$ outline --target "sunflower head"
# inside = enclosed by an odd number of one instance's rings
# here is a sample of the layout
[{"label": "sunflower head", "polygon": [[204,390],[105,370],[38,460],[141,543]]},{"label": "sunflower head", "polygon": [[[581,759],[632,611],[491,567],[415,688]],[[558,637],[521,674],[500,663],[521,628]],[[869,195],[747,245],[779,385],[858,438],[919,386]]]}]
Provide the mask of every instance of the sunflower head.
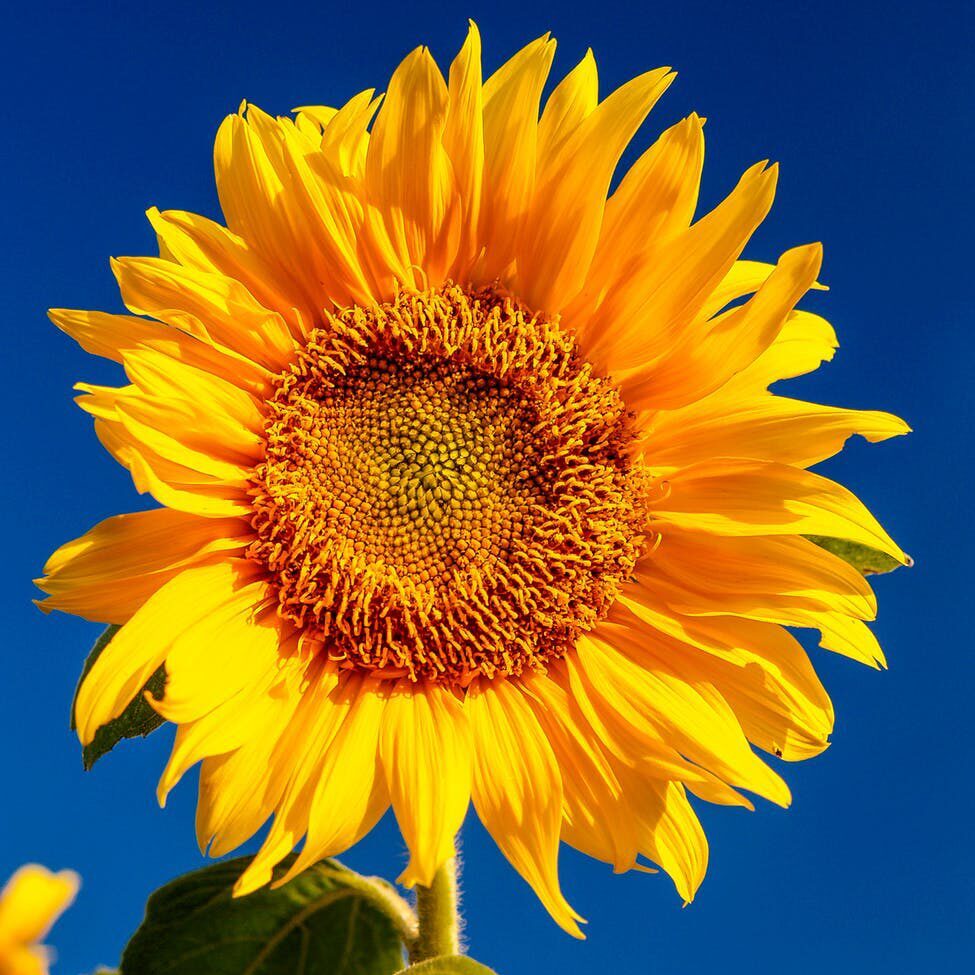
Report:
[{"label": "sunflower head", "polygon": [[53,554],[46,568],[44,605],[122,626],[80,687],[75,715],[83,742],[127,707],[161,666],[167,683],[154,708],[179,726],[159,798],[200,761],[199,844],[221,855],[274,819],[265,842],[237,887],[242,894],[270,881],[272,869],[305,837],[289,875],[356,842],[392,804],[412,857],[402,880],[427,884],[450,853],[470,800],[505,854],[567,931],[580,920],[559,891],[556,860],[560,839],[622,870],[655,861],[691,900],[706,867],[707,845],[688,797],[749,806],[744,790],[786,805],[789,789],[751,746],[794,761],[825,749],[833,710],[805,652],[785,627],[818,628],[824,647],[878,665],[884,658],[866,626],[876,605],[865,579],[811,535],[907,558],[853,494],[809,470],[856,433],[876,442],[908,429],[890,414],[825,407],[771,394],[769,384],[813,370],[835,352],[833,328],[796,304],[818,281],[820,245],[793,248],[772,265],[740,257],[773,202],[777,168],[756,164],[713,211],[696,217],[704,122],[694,114],[663,133],[609,192],[621,154],[674,74],[651,70],[601,99],[590,53],[542,100],[555,42],[541,37],[484,80],[475,27],[445,77],[423,47],[399,65],[382,100],[366,90],[337,109],[311,106],[279,119],[246,105],[219,128],[214,156],[224,225],[190,213],[150,211],[161,255],[113,262],[129,316],[57,309],[52,319],[90,351],[122,363],[127,385],[79,387],[102,443],[162,507],[109,519]]},{"label": "sunflower head", "polygon": [[326,314],[326,326],[313,331],[291,366],[276,379],[266,427],[266,457],[254,477],[255,540],[247,555],[268,568],[281,616],[317,639],[330,658],[384,677],[421,676],[465,688],[475,676],[516,675],[563,655],[608,609],[638,560],[647,521],[641,478],[627,457],[633,434],[619,391],[585,364],[571,335],[489,289],[474,293],[448,282],[435,292],[401,293],[390,303]]}]

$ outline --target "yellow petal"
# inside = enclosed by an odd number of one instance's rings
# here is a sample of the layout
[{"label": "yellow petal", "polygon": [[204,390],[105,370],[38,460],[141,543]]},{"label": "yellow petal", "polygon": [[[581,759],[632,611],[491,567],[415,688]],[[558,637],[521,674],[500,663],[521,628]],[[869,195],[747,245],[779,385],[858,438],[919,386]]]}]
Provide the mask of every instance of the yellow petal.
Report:
[{"label": "yellow petal", "polygon": [[30,944],[43,938],[60,915],[73,901],[80,885],[80,879],[77,874],[69,870],[53,873],[42,866],[29,864],[20,868],[10,879],[0,894],[0,942],[8,944]]},{"label": "yellow petal", "polygon": [[152,258],[117,258],[112,264],[126,306],[136,314],[147,315],[190,333],[206,335],[221,344],[239,351],[256,362],[278,372],[288,361],[295,343],[286,324],[277,313],[265,308],[238,282],[221,274],[203,272],[165,260]]},{"label": "yellow petal", "polygon": [[188,399],[202,411],[231,419],[251,434],[240,448],[249,460],[254,456],[254,445],[259,441],[255,435],[263,430],[263,415],[257,402],[253,396],[221,378],[149,349],[126,354],[124,362],[127,374],[133,383],[149,396],[157,396],[161,399]]},{"label": "yellow petal", "polygon": [[612,864],[617,872],[635,868],[644,869],[636,859],[642,855],[661,865],[674,879],[681,896],[690,901],[702,878],[707,864],[707,846],[703,832],[678,783],[669,782],[653,762],[625,764],[604,753],[592,727],[581,718],[571,694],[548,677],[536,674],[523,679],[526,696],[557,757],[564,788],[565,816],[561,838],[583,852]]},{"label": "yellow petal", "polygon": [[636,577],[648,590],[656,591],[683,612],[741,616],[781,623],[790,623],[790,609],[834,612],[863,619],[874,619],[877,601],[863,574],[841,559],[801,536],[733,537],[666,529],[654,554],[637,566]]},{"label": "yellow petal", "polygon": [[248,544],[251,533],[249,525],[241,519],[207,519],[166,508],[116,516],[101,522],[84,535],[60,547],[49,559],[44,568],[45,577],[35,582],[50,597],[38,604],[46,612],[56,609],[101,622],[125,623],[155,591],[184,569],[231,557]]},{"label": "yellow petal", "polygon": [[137,348],[144,343],[165,334],[166,328],[159,323],[132,316],[111,314],[94,311],[55,308],[48,311],[49,318],[57,327],[76,340],[85,351],[121,363],[123,349]]},{"label": "yellow petal", "polygon": [[272,374],[266,369],[234,351],[215,343],[201,332],[195,335],[157,322],[131,316],[67,309],[51,309],[48,314],[54,324],[77,341],[88,352],[123,363],[126,353],[148,349],[231,382],[239,387],[262,395],[266,394]]},{"label": "yellow petal", "polygon": [[251,394],[221,379],[149,349],[125,354],[126,373],[144,395],[129,395],[118,404],[120,414],[162,433],[188,447],[235,465],[252,464],[263,457],[263,433],[265,421],[262,408]]},{"label": "yellow petal", "polygon": [[[235,896],[242,896],[270,882],[273,869],[295,846],[308,830],[311,806],[329,747],[351,711],[362,685],[362,676],[350,671],[340,677],[333,666],[311,668],[295,710],[279,739],[275,741],[266,764],[268,769],[267,791],[277,795],[274,820],[266,838],[254,859],[235,886]],[[222,844],[221,851],[230,848]]]},{"label": "yellow petal", "polygon": [[308,810],[308,833],[301,852],[288,872],[271,886],[280,886],[317,861],[344,852],[371,830],[389,806],[389,798],[378,755],[381,722],[386,703],[388,681],[363,678],[356,689],[350,684],[347,706],[342,709],[342,718],[325,750],[315,777],[314,790]]},{"label": "yellow petal", "polygon": [[654,104],[674,78],[667,67],[639,76],[619,88],[583,119],[552,155],[539,161],[535,193],[523,239],[518,250],[518,293],[534,309],[558,314],[583,286],[599,237],[608,189],[619,158]]},{"label": "yellow petal", "polygon": [[[570,699],[575,720],[590,728],[605,753],[623,762],[640,763],[652,768],[661,779],[674,779],[719,793],[731,804],[748,804],[732,797],[731,788],[715,779],[712,773],[690,762],[680,754],[658,729],[629,706],[622,704],[615,710],[606,711],[603,707],[603,688],[591,684],[585,672],[570,654],[564,660],[549,666],[547,676]],[[526,683],[526,690],[537,697],[539,684]],[[553,704],[550,696],[546,704]]]},{"label": "yellow petal", "polygon": [[821,634],[820,644],[823,648],[843,655],[877,669],[887,667],[885,656],[874,634],[863,621],[835,614],[820,614],[813,620],[809,620],[807,625],[820,630]]},{"label": "yellow petal", "polygon": [[[220,407],[207,409],[205,404],[180,397],[178,387],[168,397],[163,386],[160,396],[147,395],[136,385],[119,388],[94,386],[80,382],[75,388],[86,394],[77,399],[79,406],[113,431],[106,446],[121,463],[126,463],[115,448],[124,444],[132,446],[161,461],[159,474],[168,480],[188,484],[212,485],[222,482],[239,486],[249,479],[249,469],[261,456],[261,440],[257,434]],[[176,432],[189,443],[182,442],[159,430]]]},{"label": "yellow petal", "polygon": [[702,307],[702,318],[708,319],[717,314],[733,301],[756,292],[764,285],[775,269],[776,265],[748,260],[737,260],[731,267],[728,272],[711,293]]},{"label": "yellow petal", "polygon": [[321,141],[321,152],[342,175],[360,179],[363,175],[369,137],[368,127],[382,100],[374,97],[376,89],[367,89],[353,97],[344,105],[324,124]]},{"label": "yellow petal", "polygon": [[225,754],[204,758],[200,767],[198,800],[195,820],[197,840],[201,854],[217,857],[223,856],[249,840],[261,829],[274,812],[278,798],[263,784],[255,789],[254,772],[255,764],[266,760],[273,743],[251,740],[236,750]]},{"label": "yellow petal", "polygon": [[256,743],[270,753],[271,744],[280,736],[285,718],[295,710],[300,693],[300,686],[307,664],[296,651],[296,640],[284,638],[279,649],[279,665],[255,675],[254,679],[200,718],[181,724],[177,729],[174,746],[158,786],[157,795],[160,805],[164,805],[169,792],[192,765],[210,757],[225,755]]},{"label": "yellow petal", "polygon": [[600,240],[608,246],[615,245],[617,254],[640,251],[648,239],[666,238],[689,227],[696,207],[704,154],[703,119],[694,113],[665,131],[629,170],[607,203],[604,232]]},{"label": "yellow petal", "polygon": [[684,786],[675,782],[660,782],[617,762],[614,767],[638,828],[638,839],[643,855],[660,865],[672,879],[678,892],[686,903],[692,901],[706,873],[708,862],[708,843],[703,829],[687,798]]},{"label": "yellow petal", "polygon": [[[331,304],[367,304],[377,292],[362,257],[365,249],[360,247],[364,203],[355,182],[343,176],[327,153],[308,145],[287,119],[274,119],[254,106],[248,106],[246,124],[241,122],[239,130],[249,142],[255,160],[263,160],[280,183],[281,191],[272,201],[279,232],[287,236],[298,249],[267,256],[280,262],[294,252],[302,254],[302,262],[290,261],[292,274],[301,279],[318,312]],[[254,210],[262,204],[258,201],[250,201]]]},{"label": "yellow petal", "polygon": [[[247,737],[239,747],[224,754],[204,758],[201,767],[196,823],[197,839],[202,853],[208,850],[211,856],[221,856],[250,839],[279,807],[287,779],[273,759],[289,731],[302,698],[304,668],[284,666],[282,670],[282,683],[274,686],[263,702],[267,707],[248,715],[244,725]],[[196,758],[190,750],[178,756],[174,745],[173,768],[168,766],[158,790],[160,798],[181,773],[179,766],[189,767]],[[185,744],[187,749],[195,747],[201,755],[207,742],[202,732],[198,738],[188,733],[177,745]],[[215,737],[222,733],[216,717],[222,709],[218,709],[199,723],[209,725]],[[266,769],[267,773],[255,787],[254,768]]]},{"label": "yellow petal", "polygon": [[166,719],[177,723],[198,720],[234,695],[266,679],[277,671],[281,662],[280,647],[292,634],[292,626],[281,619],[266,605],[273,598],[263,578],[240,586],[230,593],[203,618],[181,632],[172,641],[165,658],[166,682],[162,700],[151,700],[151,704]]},{"label": "yellow petal", "polygon": [[764,390],[773,382],[798,376],[814,371],[822,363],[833,359],[838,344],[835,329],[822,317],[806,311],[796,310],[790,315],[778,336],[769,348],[749,366],[727,384],[727,389]]},{"label": "yellow petal", "polygon": [[804,468],[812,466],[839,452],[850,436],[860,435],[873,444],[911,431],[905,422],[892,414],[876,411],[842,409],[772,395],[738,392],[732,395],[722,395],[723,389],[686,408],[655,414],[645,438],[647,455],[652,457],[655,470],[664,471],[720,456],[728,456],[778,462]]},{"label": "yellow petal", "polygon": [[411,852],[411,860],[398,882],[411,886],[416,883],[429,887],[437,870],[454,853],[454,838],[462,823],[470,801],[472,769],[472,746],[470,729],[462,705],[449,689],[433,683],[416,683],[403,678],[398,683],[385,707],[379,744],[379,752],[389,793],[400,828]]},{"label": "yellow petal", "polygon": [[703,120],[693,114],[663,133],[625,175],[619,187],[607,201],[598,244],[584,290],[565,310],[564,320],[581,335],[585,335],[594,311],[608,295],[625,285],[636,269],[640,268],[650,252],[669,238],[688,229],[696,207],[704,154]]},{"label": "yellow petal", "polygon": [[[250,516],[252,512],[250,500],[246,494],[246,480],[241,469],[236,472],[233,480],[225,481],[162,456],[132,434],[122,422],[118,407],[133,390],[98,389],[78,384],[94,395],[79,398],[79,405],[96,415],[95,432],[104,447],[124,467],[130,471],[137,490],[141,493],[151,493],[156,500],[170,508],[212,518]],[[104,418],[98,415],[103,412],[108,415]],[[188,462],[191,456],[183,454]]]},{"label": "yellow petal", "polygon": [[611,291],[584,328],[585,354],[594,364],[610,373],[650,364],[668,352],[680,341],[708,298],[738,258],[748,239],[769,211],[774,195],[778,167],[766,168],[763,162],[746,171],[735,190],[718,206],[683,233],[641,254],[639,264],[626,267],[626,280]]},{"label": "yellow petal", "polygon": [[362,205],[351,184],[328,154],[309,153],[294,131],[251,106],[247,114],[227,117],[218,132],[213,151],[218,193],[229,229],[245,240],[268,263],[278,269],[278,277],[292,280],[311,309],[368,301],[373,287],[358,255],[357,238],[362,222]]},{"label": "yellow petal", "polygon": [[[719,776],[730,785],[747,789],[780,805],[788,805],[791,796],[785,783],[752,752],[736,717],[715,687],[695,675],[680,673],[667,661],[643,645],[634,632],[605,622],[597,632],[581,638],[575,655],[566,659],[575,678],[588,687],[590,695],[602,710],[604,721],[628,721],[632,726],[648,725],[689,759]],[[630,661],[637,651],[625,654],[616,649],[634,643],[645,654],[643,667]]]},{"label": "yellow petal", "polygon": [[304,115],[315,123],[319,130],[319,134],[323,128],[327,126],[335,117],[339,110],[331,106],[313,105],[303,105],[292,108],[292,113]]},{"label": "yellow petal", "polygon": [[535,674],[521,678],[526,697],[556,756],[562,781],[565,812],[561,835],[562,840],[590,856],[612,864],[618,872],[634,868],[640,852],[633,823],[618,781],[600,743],[598,733],[586,720],[573,698],[562,685],[546,675]]},{"label": "yellow petal", "polygon": [[[442,142],[447,110],[447,86],[428,49],[419,47],[400,64],[390,82],[389,90],[371,132],[367,156],[364,185],[370,205],[366,212],[366,230],[377,247],[390,247],[398,259],[396,267],[408,270],[408,276],[399,283],[414,283],[421,287],[437,287],[443,280],[447,268],[452,262],[458,242],[460,216],[456,206],[452,166]],[[421,268],[421,277],[415,282],[411,267]],[[392,279],[387,287],[396,287]]]},{"label": "yellow petal", "polygon": [[177,638],[221,609],[241,585],[246,585],[255,570],[251,564],[224,563],[185,570],[160,588],[134,615],[116,635],[101,654],[79,687],[75,710],[79,738],[84,745],[90,743],[99,727],[121,714],[163,661]]},{"label": "yellow petal", "polygon": [[596,107],[598,103],[598,75],[596,61],[590,48],[581,61],[555,88],[547,100],[539,123],[537,155],[543,169],[569,137]]},{"label": "yellow petal", "polygon": [[744,460],[720,459],[693,465],[668,476],[669,494],[654,509],[654,517],[665,523],[693,531],[706,531],[721,535],[787,535],[814,534],[846,539],[864,544],[884,552],[906,565],[909,559],[856,497],[845,488],[819,475],[780,464]]},{"label": "yellow petal", "polygon": [[[237,485],[243,494],[248,488],[253,469],[260,457],[260,441],[246,430],[231,422],[226,415],[196,409],[188,400],[181,401],[135,395],[119,403],[117,413],[122,429],[127,438],[165,460],[210,477],[219,482]],[[233,458],[236,445],[253,454],[243,464]],[[232,431],[231,436],[224,438],[219,435],[222,430]],[[179,437],[171,436],[166,430],[177,432]],[[202,450],[190,445],[195,442]]]},{"label": "yellow petal", "polygon": [[[619,608],[614,607],[609,619],[630,622],[634,616],[644,626],[651,628],[645,639],[670,654],[682,669],[716,685],[730,705],[750,742],[787,760],[800,760],[822,752],[827,747],[834,717],[831,702],[799,642],[780,626],[727,616],[691,619],[658,600],[659,593],[639,585],[620,598]],[[636,640],[620,647],[623,652],[637,648]]]},{"label": "yellow petal", "polygon": [[485,151],[482,94],[481,40],[476,25],[471,21],[465,43],[451,65],[448,78],[448,102],[443,134],[443,145],[452,165],[460,212],[460,236],[457,246],[456,263],[450,275],[456,280],[467,280],[480,248],[477,235],[481,202]]},{"label": "yellow petal", "polygon": [[302,316],[310,322],[318,309],[311,305],[293,279],[282,274],[280,269],[260,256],[249,243],[220,224],[194,213],[172,210],[161,212],[154,207],[147,210],[147,216],[157,236],[162,257],[198,271],[220,274],[240,282],[261,305],[280,314],[297,337],[302,334]]},{"label": "yellow petal", "polygon": [[[792,634],[778,625],[727,616],[703,618],[687,616],[673,610],[662,593],[640,585],[627,588],[620,598],[621,604],[644,625],[661,634],[729,663],[757,664],[777,681],[790,684],[796,695],[816,702],[831,716],[828,700],[804,650]],[[609,620],[618,620],[616,608],[609,614]],[[655,639],[654,634],[648,634],[648,640]]]},{"label": "yellow petal", "polygon": [[676,344],[656,362],[620,372],[618,378],[628,402],[635,409],[675,409],[701,399],[719,388],[731,378],[756,360],[773,342],[799,299],[808,291],[818,274],[822,258],[822,245],[814,244],[792,249],[782,256],[775,270],[754,296],[744,305],[727,312],[710,321],[690,325]]},{"label": "yellow petal", "polygon": [[567,903],[560,890],[557,865],[562,801],[562,784],[555,756],[521,691],[509,680],[498,678],[490,681],[478,680],[470,687],[465,704],[474,738],[473,801],[479,817],[506,857],[531,886],[555,921],[574,937],[583,937],[576,921],[582,920]]},{"label": "yellow petal", "polygon": [[478,271],[477,282],[490,284],[515,260],[517,242],[534,194],[539,110],[542,91],[554,57],[555,43],[545,35],[523,48],[487,80],[483,89],[483,117],[485,154],[479,236],[485,251],[484,261]]},{"label": "yellow petal", "polygon": [[52,952],[44,946],[25,946],[27,947],[13,948],[5,957],[5,975],[49,975]]}]

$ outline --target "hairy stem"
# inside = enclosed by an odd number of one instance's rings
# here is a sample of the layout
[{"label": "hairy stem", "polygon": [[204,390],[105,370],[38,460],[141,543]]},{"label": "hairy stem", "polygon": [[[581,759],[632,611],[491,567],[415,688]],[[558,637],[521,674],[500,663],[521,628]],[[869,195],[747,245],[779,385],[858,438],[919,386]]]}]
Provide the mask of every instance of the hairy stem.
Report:
[{"label": "hairy stem", "polygon": [[413,964],[432,957],[460,954],[458,896],[458,874],[457,859],[453,856],[437,872],[430,886],[416,885],[417,899],[416,909],[420,932],[410,949],[410,959]]}]

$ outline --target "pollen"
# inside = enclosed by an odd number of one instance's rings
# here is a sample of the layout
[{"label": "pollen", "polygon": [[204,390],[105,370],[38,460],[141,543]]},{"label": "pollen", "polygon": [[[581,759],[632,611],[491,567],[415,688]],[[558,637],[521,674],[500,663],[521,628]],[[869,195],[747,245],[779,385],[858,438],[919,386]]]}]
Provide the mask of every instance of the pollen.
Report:
[{"label": "pollen", "polygon": [[329,313],[288,370],[276,379],[265,429],[265,459],[253,480],[255,541],[247,555],[267,568],[280,613],[334,661],[381,676],[438,679],[463,687],[475,676],[513,675],[562,655],[606,613],[646,545],[646,489],[629,459],[633,436],[618,390],[583,361],[571,335],[492,290],[470,292],[449,284],[433,292],[401,292],[392,303]]}]

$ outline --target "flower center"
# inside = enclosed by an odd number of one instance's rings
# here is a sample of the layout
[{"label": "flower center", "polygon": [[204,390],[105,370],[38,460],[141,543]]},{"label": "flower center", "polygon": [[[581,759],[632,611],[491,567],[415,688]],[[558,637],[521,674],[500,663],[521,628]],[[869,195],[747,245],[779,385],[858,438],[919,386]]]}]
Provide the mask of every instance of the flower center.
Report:
[{"label": "flower center", "polygon": [[450,284],[431,293],[401,293],[395,301],[372,309],[355,307],[330,316],[276,383],[265,430],[266,454],[253,483],[256,539],[248,554],[265,566],[277,594],[279,614],[296,624],[333,659],[386,676],[445,679],[464,687],[475,675],[515,674],[561,655],[606,612],[641,552],[646,515],[640,472],[628,461],[629,425],[618,391],[581,361],[573,339],[553,324],[527,316],[515,303],[488,290],[472,294]]}]

